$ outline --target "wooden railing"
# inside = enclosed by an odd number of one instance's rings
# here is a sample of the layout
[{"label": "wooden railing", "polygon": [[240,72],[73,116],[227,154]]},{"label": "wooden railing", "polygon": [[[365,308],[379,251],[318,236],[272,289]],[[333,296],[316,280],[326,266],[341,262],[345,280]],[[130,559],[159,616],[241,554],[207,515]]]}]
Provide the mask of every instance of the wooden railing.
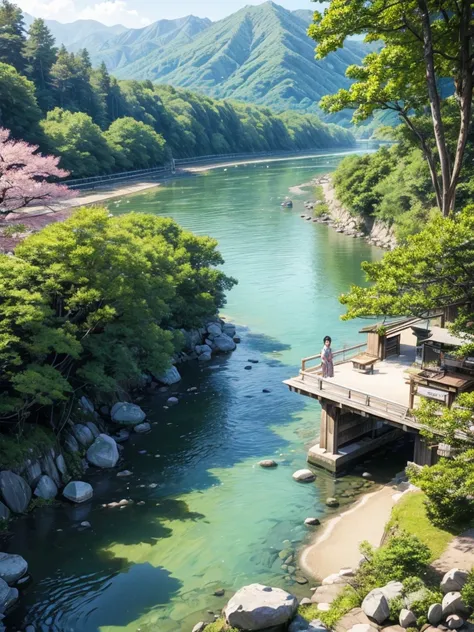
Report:
[{"label": "wooden railing", "polygon": [[[354,357],[367,348],[367,343],[363,343],[333,352],[334,365],[343,363],[347,361],[352,357]],[[316,355],[310,356],[302,359],[300,373],[303,375],[307,373],[318,373],[321,369],[321,353]],[[312,362],[316,361],[319,360],[319,364],[312,367],[308,365]]]}]

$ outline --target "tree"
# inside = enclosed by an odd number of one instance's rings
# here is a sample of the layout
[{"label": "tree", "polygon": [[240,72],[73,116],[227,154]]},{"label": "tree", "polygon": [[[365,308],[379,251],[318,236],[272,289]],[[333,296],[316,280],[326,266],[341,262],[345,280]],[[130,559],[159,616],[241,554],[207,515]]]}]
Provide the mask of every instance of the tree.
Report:
[{"label": "tree", "polygon": [[51,108],[54,102],[52,92],[52,85],[51,70],[56,60],[57,50],[54,45],[54,38],[51,32],[45,24],[44,19],[36,18],[30,26],[28,33],[28,39],[25,46],[24,53],[28,63],[27,69],[27,73],[36,86],[37,90],[37,97],[40,105],[43,110],[47,110]]},{"label": "tree", "polygon": [[51,156],[44,156],[37,153],[38,147],[19,141],[9,140],[9,131],[0,127],[0,214],[6,215],[32,204],[48,205],[72,197],[75,193],[66,186],[48,181],[48,178],[63,178],[70,174],[66,171],[58,168],[59,158]]},{"label": "tree", "polygon": [[124,170],[146,168],[159,166],[165,163],[167,156],[165,148],[166,143],[162,136],[156,133],[152,127],[128,117],[115,120],[104,135],[107,142],[111,148],[114,156],[117,168]]},{"label": "tree", "polygon": [[[49,408],[46,418],[55,420],[54,409],[60,407],[74,389],[87,387],[102,392],[115,392],[124,381],[135,379],[145,371],[159,375],[170,366],[172,355],[182,344],[181,335],[170,330],[170,323],[178,329],[201,322],[225,303],[224,292],[235,283],[214,267],[222,261],[214,240],[195,236],[182,229],[171,219],[134,213],[112,218],[104,208],[82,208],[64,222],[58,222],[27,238],[17,246],[14,257],[0,255],[0,368],[0,421],[24,418],[41,406]],[[188,309],[181,314],[180,309],[185,303]]]},{"label": "tree", "polygon": [[[332,0],[323,14],[316,12],[309,34],[317,41],[317,56],[321,59],[342,46],[348,36],[365,33],[365,41],[383,46],[367,55],[362,66],[350,66],[345,74],[354,82],[348,90],[341,90],[335,95],[324,97],[320,105],[329,112],[336,112],[348,107],[355,108],[354,121],[364,120],[377,109],[395,110],[417,140],[428,163],[438,206],[446,217],[453,211],[457,186],[462,166],[471,120],[474,62],[472,28],[473,9],[470,0],[398,0],[392,3],[385,0],[372,0],[362,3],[358,0]],[[455,101],[458,111],[458,119],[455,149],[451,154],[446,132],[446,121],[443,112],[443,101],[453,79]],[[431,113],[431,135],[435,141],[434,150],[425,131],[417,125],[416,116],[424,113],[428,107]]]},{"label": "tree", "polygon": [[57,97],[57,101],[60,107],[67,107],[70,103],[72,99],[71,93],[73,89],[73,80],[75,75],[74,60],[73,55],[69,53],[63,44],[58,51],[56,60],[51,69],[51,74],[53,85],[56,91]]},{"label": "tree", "polygon": [[56,107],[54,111],[48,112],[46,119],[41,122],[47,145],[49,151],[61,157],[60,165],[69,171],[77,178],[98,175],[111,172],[114,168],[115,162],[111,151],[100,129],[87,114],[70,112]]},{"label": "tree", "polygon": [[21,71],[24,69],[25,61],[23,54],[23,49],[25,42],[23,15],[20,8],[7,0],[0,1],[0,62],[6,63],[14,66],[16,70]]},{"label": "tree", "polygon": [[39,140],[40,132],[39,123],[41,116],[41,111],[38,106],[35,95],[35,88],[33,83],[21,75],[10,65],[0,63],[0,125],[10,130],[13,137],[33,141]]}]

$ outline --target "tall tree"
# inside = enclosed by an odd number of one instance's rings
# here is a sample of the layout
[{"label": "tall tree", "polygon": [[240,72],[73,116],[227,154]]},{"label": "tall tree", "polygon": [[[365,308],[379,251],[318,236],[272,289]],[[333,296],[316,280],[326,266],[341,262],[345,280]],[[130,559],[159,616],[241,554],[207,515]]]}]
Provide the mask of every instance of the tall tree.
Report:
[{"label": "tall tree", "polygon": [[67,107],[71,100],[73,87],[74,73],[74,60],[72,54],[69,53],[63,44],[59,49],[56,60],[51,69],[52,82],[56,92],[57,102],[60,107]]},{"label": "tall tree", "polygon": [[11,65],[0,63],[0,126],[8,128],[15,138],[36,142],[40,140],[39,122],[41,117],[41,111],[36,101],[34,84],[25,77],[19,74]]},{"label": "tall tree", "polygon": [[23,54],[23,50],[25,42],[25,32],[22,12],[20,8],[7,0],[1,0],[0,5],[0,61],[14,66],[19,71],[23,71],[25,64],[25,60]]},{"label": "tall tree", "polygon": [[38,18],[33,21],[28,32],[28,39],[25,46],[25,56],[28,63],[27,70],[27,74],[36,85],[38,102],[43,110],[49,110],[53,103],[53,98],[51,90],[51,69],[56,60],[57,50],[54,45],[55,40],[51,32],[45,24],[44,19]]},{"label": "tall tree", "polygon": [[[316,12],[309,33],[317,42],[317,57],[322,58],[341,47],[349,36],[364,33],[366,42],[382,45],[365,58],[362,66],[349,66],[346,75],[355,81],[350,88],[323,98],[321,106],[329,112],[336,112],[348,107],[356,109],[354,120],[361,121],[379,109],[394,110],[411,131],[422,149],[429,166],[438,205],[445,217],[453,211],[457,186],[462,166],[471,118],[474,64],[473,41],[473,6],[470,0],[352,0],[331,0],[329,7],[322,13]],[[454,87],[454,95],[458,110],[458,120],[455,147],[451,152],[446,132],[446,122],[443,113],[443,87],[447,88],[452,80]],[[433,147],[425,130],[417,125],[416,115],[423,114],[426,110],[430,110],[432,123],[430,133],[435,142]]]}]

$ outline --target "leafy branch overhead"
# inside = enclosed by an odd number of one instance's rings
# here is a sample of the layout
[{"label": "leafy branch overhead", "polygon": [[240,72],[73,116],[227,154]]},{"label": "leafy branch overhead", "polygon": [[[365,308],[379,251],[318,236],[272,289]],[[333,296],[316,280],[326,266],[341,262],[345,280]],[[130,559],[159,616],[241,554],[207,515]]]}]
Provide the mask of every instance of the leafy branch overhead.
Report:
[{"label": "leafy branch overhead", "polygon": [[[323,13],[316,11],[309,33],[318,43],[316,50],[319,59],[343,46],[349,36],[365,34],[365,42],[372,44],[375,49],[365,57],[361,66],[349,66],[347,76],[354,81],[349,88],[323,98],[320,105],[328,112],[338,112],[346,108],[355,109],[354,121],[361,122],[378,109],[395,111],[416,139],[428,163],[438,206],[446,216],[454,209],[456,189],[461,172],[471,119],[474,61],[472,24],[473,10],[470,0],[372,0],[365,2],[358,0],[331,0],[329,7]],[[455,149],[451,152],[446,135],[446,122],[443,110],[443,102],[453,91],[457,114],[457,128]],[[434,148],[424,129],[418,125],[416,118],[429,110],[432,122],[430,133],[435,141]]]}]

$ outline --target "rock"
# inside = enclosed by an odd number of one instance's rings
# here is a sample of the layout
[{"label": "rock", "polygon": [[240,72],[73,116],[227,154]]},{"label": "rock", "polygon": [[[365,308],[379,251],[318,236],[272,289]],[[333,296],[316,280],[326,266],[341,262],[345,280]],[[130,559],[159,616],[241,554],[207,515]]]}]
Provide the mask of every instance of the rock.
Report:
[{"label": "rock", "polygon": [[306,597],[302,599],[301,598],[299,605],[302,606],[307,605],[311,605],[312,603],[311,599],[310,599]]},{"label": "rock", "polygon": [[453,614],[457,614],[463,616],[468,616],[469,610],[463,600],[460,592],[449,592],[443,597],[442,603],[443,617]]},{"label": "rock", "polygon": [[27,625],[24,632],[36,632],[36,628],[32,625]]},{"label": "rock", "polygon": [[79,403],[83,411],[89,413],[93,413],[95,409],[94,410],[94,406],[92,403],[86,396],[82,396],[79,400]]},{"label": "rock", "polygon": [[9,520],[10,516],[10,511],[6,505],[4,503],[0,502],[0,521],[4,521]]},{"label": "rock", "polygon": [[252,370],[252,366],[248,365],[243,368],[246,370]]},{"label": "rock", "polygon": [[149,422],[144,422],[134,427],[134,431],[139,434],[143,434],[148,432],[151,430],[151,426]]},{"label": "rock", "polygon": [[292,476],[295,481],[302,482],[310,482],[315,481],[316,477],[312,471],[308,469],[302,469],[295,472],[294,472]]},{"label": "rock", "polygon": [[241,342],[241,338],[239,336],[235,336],[232,338],[233,340],[236,344],[240,344]]},{"label": "rock", "polygon": [[211,351],[211,352],[216,349],[216,347],[214,343],[211,339],[207,338],[205,340],[205,345],[209,347]]},{"label": "rock", "polygon": [[369,624],[357,624],[351,627],[349,632],[376,632],[374,631],[378,629],[374,626]]},{"label": "rock", "polygon": [[83,521],[80,523],[80,527],[84,528],[84,529],[93,527],[89,521]]},{"label": "rock", "polygon": [[263,468],[274,468],[278,466],[278,465],[276,461],[269,459],[265,459],[267,460],[262,460],[259,462],[259,466]]},{"label": "rock", "polygon": [[364,613],[371,619],[375,620],[378,624],[382,624],[390,615],[390,611],[388,601],[383,592],[379,589],[375,589],[368,593],[368,594],[364,599],[361,606]]},{"label": "rock", "polygon": [[98,427],[94,422],[90,421],[89,421],[87,422],[86,423],[87,428],[88,427],[92,434],[94,438],[94,439],[98,437],[100,433],[100,431]]},{"label": "rock", "polygon": [[343,577],[338,573],[333,573],[322,580],[322,584],[323,586],[336,584],[345,584],[347,583],[347,579]]},{"label": "rock", "polygon": [[233,339],[226,334],[222,334],[214,338],[214,344],[217,350],[224,353],[232,351],[236,349],[236,344]]},{"label": "rock", "polygon": [[177,397],[171,397],[167,399],[167,405],[170,406],[176,405],[180,402],[179,401]]},{"label": "rock", "polygon": [[300,615],[295,615],[297,616],[293,619],[288,628],[288,632],[307,632],[309,627],[309,623]]},{"label": "rock", "polygon": [[306,585],[308,582],[308,580],[304,577],[300,575],[295,575],[294,579],[296,583],[297,583],[300,585]]},{"label": "rock", "polygon": [[293,618],[298,606],[297,598],[283,590],[258,584],[253,584],[244,587],[237,592],[228,603],[224,611],[227,623],[231,626],[250,631],[258,630],[286,624]]},{"label": "rock", "polygon": [[22,473],[25,478],[30,486],[30,487],[34,487],[38,481],[41,475],[41,466],[39,461],[34,461],[28,463],[28,464]]},{"label": "rock", "polygon": [[193,627],[192,632],[203,632],[207,626],[207,623],[203,622],[199,622]]},{"label": "rock", "polygon": [[262,391],[262,393],[267,393],[265,394],[271,393],[271,390],[267,388],[264,388]]},{"label": "rock", "polygon": [[230,323],[225,323],[222,329],[223,333],[232,338],[234,337],[236,333],[236,326]]},{"label": "rock", "polygon": [[112,438],[117,442],[115,443],[122,443],[126,441],[130,438],[130,433],[128,430],[124,429],[120,429]]},{"label": "rock", "polygon": [[446,624],[449,629],[457,629],[463,626],[464,624],[464,620],[456,614],[451,614],[453,615],[448,616],[446,620]]},{"label": "rock", "polygon": [[43,499],[48,500],[54,499],[57,495],[58,489],[54,481],[47,475],[42,475],[39,480],[35,488],[34,493],[35,496]]},{"label": "rock", "polygon": [[213,592],[214,596],[220,597],[224,596],[225,592],[225,589],[219,588],[221,589],[217,589],[214,593]]},{"label": "rock", "polygon": [[81,481],[72,481],[67,484],[63,491],[63,496],[69,500],[76,503],[81,503],[85,502],[90,499],[93,495],[93,490],[92,486],[88,483]]},{"label": "rock", "polygon": [[370,620],[365,614],[361,608],[354,608],[345,615],[335,624],[334,629],[335,632],[347,632],[347,630],[351,630],[355,625],[364,624],[369,626],[374,627]]},{"label": "rock", "polygon": [[327,632],[327,628],[326,627],[319,619],[314,619],[316,620],[313,620],[309,623],[308,632]]},{"label": "rock", "polygon": [[314,517],[307,517],[309,518],[305,519],[304,524],[308,526],[317,526],[321,524],[319,519]]},{"label": "rock", "polygon": [[132,475],[132,472],[128,470],[124,470],[122,471],[117,473],[117,477],[127,477]]},{"label": "rock", "polygon": [[460,592],[464,586],[468,578],[468,572],[464,570],[453,568],[446,573],[440,583],[440,588],[444,595],[450,592]]},{"label": "rock", "polygon": [[402,582],[392,581],[383,587],[379,589],[385,596],[389,603],[393,599],[400,598],[403,593],[403,586]]},{"label": "rock", "polygon": [[348,567],[346,567],[339,570],[339,576],[347,578],[348,577],[353,577],[355,574],[353,569]]},{"label": "rock", "polygon": [[440,623],[443,617],[443,609],[441,604],[436,603],[429,606],[427,617],[428,621],[431,625],[436,626]]},{"label": "rock", "polygon": [[90,446],[94,441],[94,437],[90,429],[86,425],[82,424],[75,424],[72,429],[74,435],[79,444],[86,448]]},{"label": "rock", "polygon": [[63,455],[59,454],[56,458],[56,465],[57,469],[62,476],[64,477],[68,473],[66,463]]},{"label": "rock", "polygon": [[67,433],[65,437],[64,445],[66,450],[72,453],[78,452],[79,450],[79,445],[76,439],[71,433]]},{"label": "rock", "polygon": [[326,499],[326,505],[329,507],[337,507],[339,506],[339,502],[336,498],[332,497]]},{"label": "rock", "polygon": [[205,344],[203,345],[196,345],[195,350],[199,357],[202,354],[207,353],[211,354],[212,353],[212,349],[210,345]]},{"label": "rock", "polygon": [[9,585],[13,585],[22,577],[27,573],[28,568],[28,564],[24,558],[19,555],[14,554],[0,553],[0,578]]},{"label": "rock", "polygon": [[368,472],[363,472],[362,475],[363,478],[366,479],[370,479],[372,478],[372,474]]},{"label": "rock", "polygon": [[158,380],[158,381],[169,386],[178,382],[182,379],[180,374],[178,370],[175,366],[173,366],[163,374],[155,378]]},{"label": "rock", "polygon": [[86,454],[87,461],[93,465],[102,469],[115,467],[119,459],[119,453],[117,448],[117,444],[113,438],[104,434],[100,434],[99,436],[89,448]]},{"label": "rock", "polygon": [[258,364],[259,362],[259,360],[257,359],[253,359],[249,358],[248,361],[249,362],[253,364]]},{"label": "rock", "polygon": [[6,506],[14,513],[25,513],[31,500],[31,490],[28,484],[22,477],[10,471],[2,471],[0,474],[0,493]]},{"label": "rock", "polygon": [[198,357],[198,361],[202,363],[211,361],[212,357],[211,351],[200,354]]},{"label": "rock", "polygon": [[101,406],[99,410],[100,414],[106,417],[109,417],[110,415],[110,408],[107,406]]},{"label": "rock", "polygon": [[137,405],[126,402],[118,402],[111,408],[111,418],[113,422],[120,424],[134,426],[144,421],[146,415],[142,409]]},{"label": "rock", "polygon": [[317,604],[317,610],[322,612],[326,612],[330,610],[331,606],[329,603],[321,603]]},{"label": "rock", "polygon": [[46,474],[53,480],[57,487],[60,487],[62,482],[61,477],[56,467],[54,458],[54,454],[50,453],[43,457],[40,462],[42,468],[42,472]]},{"label": "rock", "polygon": [[399,623],[402,628],[406,629],[410,627],[416,627],[417,618],[413,611],[403,608],[399,615]]},{"label": "rock", "polygon": [[4,580],[0,579],[0,614],[2,614],[12,605],[17,601],[19,594],[17,588],[11,588]]},{"label": "rock", "polygon": [[207,325],[206,329],[207,333],[213,336],[220,336],[222,333],[222,329],[220,325],[218,323],[212,322]]},{"label": "rock", "polygon": [[318,587],[311,597],[311,601],[314,603],[331,603],[342,593],[345,588],[345,584],[335,584],[331,585],[323,585]]}]

